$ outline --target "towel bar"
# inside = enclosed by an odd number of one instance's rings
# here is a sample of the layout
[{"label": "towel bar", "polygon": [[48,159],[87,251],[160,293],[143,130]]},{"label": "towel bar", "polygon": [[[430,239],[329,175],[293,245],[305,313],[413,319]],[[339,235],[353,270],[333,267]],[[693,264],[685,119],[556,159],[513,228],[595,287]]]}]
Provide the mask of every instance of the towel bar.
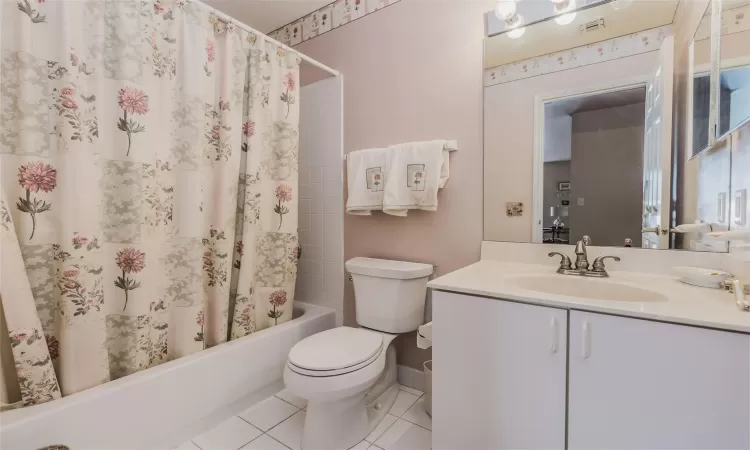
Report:
[{"label": "towel bar", "polygon": [[[458,144],[456,140],[448,140],[444,145],[444,150],[447,150],[452,152],[458,150]],[[348,155],[344,155],[342,159],[346,160]]]}]

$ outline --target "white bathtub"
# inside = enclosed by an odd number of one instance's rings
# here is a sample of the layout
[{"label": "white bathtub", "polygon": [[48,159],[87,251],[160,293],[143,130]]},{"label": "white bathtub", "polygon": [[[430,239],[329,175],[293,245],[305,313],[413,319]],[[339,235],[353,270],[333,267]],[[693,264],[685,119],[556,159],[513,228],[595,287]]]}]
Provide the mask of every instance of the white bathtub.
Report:
[{"label": "white bathtub", "polygon": [[177,445],[283,388],[282,376],[288,353],[292,346],[303,338],[335,326],[335,310],[296,302],[293,320],[228,343],[47,403],[0,414],[0,447],[4,450],[34,450],[47,445],[63,444],[74,450],[165,450]]}]

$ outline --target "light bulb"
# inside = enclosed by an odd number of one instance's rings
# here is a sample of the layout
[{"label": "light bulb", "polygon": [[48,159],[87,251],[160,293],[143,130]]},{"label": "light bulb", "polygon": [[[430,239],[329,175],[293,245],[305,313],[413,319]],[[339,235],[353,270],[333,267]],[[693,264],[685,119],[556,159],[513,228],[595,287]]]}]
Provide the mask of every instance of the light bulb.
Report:
[{"label": "light bulb", "polygon": [[508,20],[515,14],[517,9],[515,0],[501,0],[497,2],[495,9],[495,13],[498,18],[504,21]]},{"label": "light bulb", "polygon": [[525,32],[525,27],[522,26],[526,23],[520,14],[516,14],[511,20],[506,21],[506,29],[509,30],[507,34],[509,38],[514,39],[520,38]]},{"label": "light bulb", "polygon": [[526,31],[526,27],[522,27],[518,28],[515,28],[508,32],[507,35],[509,38],[514,39],[520,38],[525,32]]},{"label": "light bulb", "polygon": [[569,24],[574,20],[576,16],[575,12],[572,13],[564,14],[556,17],[555,20],[557,24],[561,25],[565,25]]}]

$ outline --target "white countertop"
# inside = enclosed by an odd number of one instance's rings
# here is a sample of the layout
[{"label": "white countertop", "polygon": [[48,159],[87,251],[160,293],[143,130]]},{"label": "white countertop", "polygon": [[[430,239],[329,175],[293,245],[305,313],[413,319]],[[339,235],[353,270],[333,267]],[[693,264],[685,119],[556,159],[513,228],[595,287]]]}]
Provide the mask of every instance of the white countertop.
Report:
[{"label": "white countertop", "polygon": [[721,290],[691,286],[681,282],[674,276],[614,270],[609,270],[610,278],[594,280],[604,283],[620,283],[657,292],[667,297],[668,301],[656,302],[631,302],[590,299],[535,291],[517,286],[512,278],[520,276],[555,276],[578,279],[574,276],[555,274],[556,264],[543,265],[484,260],[428,282],[428,287],[434,289],[563,308],[605,313],[633,317],[750,333],[750,313],[741,311],[736,305],[734,295]]}]

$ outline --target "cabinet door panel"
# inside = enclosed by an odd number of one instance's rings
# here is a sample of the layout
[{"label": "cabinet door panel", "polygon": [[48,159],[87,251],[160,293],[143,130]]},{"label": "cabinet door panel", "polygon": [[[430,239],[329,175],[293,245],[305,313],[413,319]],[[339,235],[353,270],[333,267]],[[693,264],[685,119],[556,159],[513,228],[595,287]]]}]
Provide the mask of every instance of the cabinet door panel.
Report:
[{"label": "cabinet door panel", "polygon": [[568,425],[568,448],[572,450],[591,449],[749,449],[750,443],[750,335],[575,311],[570,311],[570,341]]},{"label": "cabinet door panel", "polygon": [[565,445],[565,408],[567,311],[558,309],[444,292],[433,292],[433,449],[443,450],[563,449]]}]

